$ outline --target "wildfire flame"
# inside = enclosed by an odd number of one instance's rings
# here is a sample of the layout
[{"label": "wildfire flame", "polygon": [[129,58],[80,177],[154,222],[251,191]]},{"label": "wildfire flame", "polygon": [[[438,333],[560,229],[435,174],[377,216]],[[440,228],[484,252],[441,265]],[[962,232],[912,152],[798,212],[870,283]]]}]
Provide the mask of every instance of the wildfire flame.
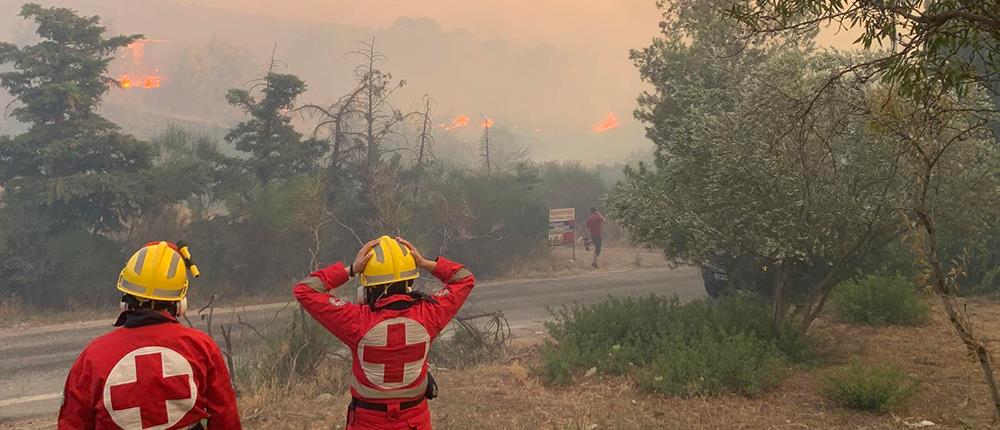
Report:
[{"label": "wildfire flame", "polygon": [[609,113],[607,117],[600,123],[593,127],[593,131],[596,133],[603,133],[610,130],[620,127],[620,122],[614,113]]},{"label": "wildfire flame", "polygon": [[440,127],[447,131],[451,131],[463,127],[468,126],[470,122],[470,118],[465,115],[459,115],[454,118],[450,124],[440,124]]},{"label": "wildfire flame", "polygon": [[481,127],[485,129],[487,128],[491,128],[495,125],[495,121],[492,119],[488,118],[483,121]]},{"label": "wildfire flame", "polygon": [[[130,52],[132,66],[129,73],[121,75],[118,80],[120,86],[124,89],[145,89],[160,88],[163,77],[159,75],[159,69],[153,69],[153,73],[148,73],[151,69],[144,66],[146,44],[150,44],[167,43],[167,40],[140,39],[129,44],[127,48]],[[124,54],[122,58],[129,57]]]},{"label": "wildfire flame", "polygon": [[161,84],[162,77],[158,75],[149,75],[132,77],[126,74],[127,75],[121,75],[118,80],[120,85],[123,89],[140,88],[146,89],[159,88]]}]

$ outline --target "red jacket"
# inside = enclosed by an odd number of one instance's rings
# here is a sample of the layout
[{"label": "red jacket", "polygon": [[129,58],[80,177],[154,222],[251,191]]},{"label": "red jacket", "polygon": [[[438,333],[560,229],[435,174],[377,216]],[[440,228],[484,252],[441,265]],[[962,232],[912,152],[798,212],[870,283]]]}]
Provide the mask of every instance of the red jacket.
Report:
[{"label": "red jacket", "polygon": [[124,312],[117,325],[125,325],[92,341],[79,356],[70,371],[66,381],[58,421],[58,429],[181,429],[191,427],[206,417],[209,421],[209,429],[241,429],[234,393],[226,364],[216,343],[204,332],[180,325],[173,317],[163,312],[143,310]]},{"label": "red jacket", "polygon": [[588,216],[586,221],[586,225],[590,231],[591,236],[594,238],[600,238],[602,235],[602,224],[607,221],[605,217],[599,212],[595,212]]},{"label": "red jacket", "polygon": [[[475,281],[471,273],[461,265],[440,257],[433,274],[447,285],[433,294],[434,301],[419,300],[407,295],[395,295],[379,300],[373,311],[371,306],[347,302],[327,293],[348,281],[348,276],[341,262],[315,272],[294,287],[294,295],[308,313],[351,349],[353,358],[351,392],[357,398],[372,402],[391,403],[416,399],[425,393],[427,382],[427,354],[431,344],[458,311],[473,289]],[[412,302],[412,307],[397,306],[391,304],[402,301]]]}]

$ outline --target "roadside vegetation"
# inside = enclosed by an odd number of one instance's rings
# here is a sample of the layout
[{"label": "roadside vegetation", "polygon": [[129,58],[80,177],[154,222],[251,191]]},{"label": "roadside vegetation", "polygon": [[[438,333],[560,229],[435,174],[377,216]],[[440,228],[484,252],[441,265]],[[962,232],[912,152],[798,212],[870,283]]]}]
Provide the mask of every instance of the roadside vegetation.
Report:
[{"label": "roadside vegetation", "polygon": [[832,295],[833,315],[842,321],[875,326],[888,325],[918,325],[926,323],[929,316],[929,308],[925,301],[926,297],[918,291],[914,283],[900,276],[883,276],[871,275],[859,280],[847,281],[837,286]]},{"label": "roadside vegetation", "polygon": [[824,380],[823,395],[839,406],[873,412],[886,412],[900,405],[914,395],[920,384],[905,373],[899,365],[882,363],[878,364],[863,364],[857,361],[852,361],[849,365],[832,371]]},{"label": "roadside vegetation", "polygon": [[[647,47],[632,51],[632,59],[651,90],[639,96],[636,117],[647,125],[647,134],[656,146],[656,162],[631,167],[609,196],[608,205],[634,242],[659,248],[677,263],[749,262],[743,267],[729,267],[728,286],[759,294],[769,301],[772,326],[806,337],[831,302],[842,319],[872,325],[920,323],[926,313],[916,288],[933,293],[957,336],[977,364],[999,420],[1000,390],[987,334],[977,330],[976,313],[961,295],[995,289],[1000,199],[1000,146],[994,132],[1000,123],[1000,98],[997,94],[998,22],[986,3],[973,6],[947,2],[858,6],[858,2],[816,1],[733,2],[725,0],[661,1],[661,34]],[[818,48],[819,29],[830,21],[862,32],[854,52]],[[904,273],[917,281],[915,286],[900,279],[867,278],[878,273]]]},{"label": "roadside vegetation", "polygon": [[780,383],[792,365],[808,359],[812,353],[808,338],[792,338],[790,333],[782,333],[772,325],[767,305],[756,298],[732,295],[713,302],[703,301],[680,303],[677,299],[652,296],[641,299],[612,299],[596,305],[571,307],[555,312],[553,321],[546,324],[552,339],[546,343],[542,353],[545,360],[542,371],[548,380],[562,385],[588,373],[631,376],[641,389],[652,392],[688,396],[719,394],[728,392],[755,395]]}]

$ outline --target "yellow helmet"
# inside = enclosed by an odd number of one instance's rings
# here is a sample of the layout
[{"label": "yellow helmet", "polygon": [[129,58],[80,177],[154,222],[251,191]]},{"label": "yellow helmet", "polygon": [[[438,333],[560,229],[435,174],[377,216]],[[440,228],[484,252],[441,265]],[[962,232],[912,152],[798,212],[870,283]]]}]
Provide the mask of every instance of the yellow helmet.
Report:
[{"label": "yellow helmet", "polygon": [[381,236],[378,244],[374,246],[371,252],[374,256],[370,259],[361,276],[361,285],[365,287],[372,287],[402,281],[410,280],[419,278],[419,273],[415,260],[409,250],[394,239],[387,236]]},{"label": "yellow helmet", "polygon": [[181,254],[174,245],[162,241],[147,244],[132,256],[121,273],[117,285],[118,290],[130,295],[145,299],[164,301],[180,301],[185,297],[189,286],[187,270]]}]

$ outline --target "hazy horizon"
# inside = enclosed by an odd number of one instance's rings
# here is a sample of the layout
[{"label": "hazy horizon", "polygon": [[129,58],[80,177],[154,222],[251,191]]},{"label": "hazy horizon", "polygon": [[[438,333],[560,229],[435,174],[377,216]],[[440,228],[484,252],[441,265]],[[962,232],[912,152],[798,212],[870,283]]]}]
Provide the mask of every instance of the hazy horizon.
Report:
[{"label": "hazy horizon", "polygon": [[[164,42],[147,45],[145,66],[163,75],[163,87],[148,92],[112,90],[103,109],[125,129],[142,135],[163,126],[160,114],[172,121],[203,123],[205,127],[227,128],[239,117],[223,101],[224,87],[244,86],[251,77],[261,74],[275,44],[277,58],[283,62],[280,71],[300,75],[310,87],[299,103],[329,104],[352,88],[354,61],[347,53],[358,48],[358,41],[374,38],[378,48],[389,58],[385,68],[408,83],[395,99],[402,110],[417,110],[425,93],[436,99],[435,120],[439,140],[455,140],[473,146],[478,140],[477,124],[483,116],[496,120],[496,127],[509,135],[512,144],[526,147],[536,160],[575,159],[589,164],[615,162],[653,150],[642,127],[632,116],[637,96],[646,88],[628,57],[628,50],[646,46],[657,35],[660,16],[653,0],[612,0],[595,4],[561,0],[526,2],[433,0],[416,3],[401,0],[349,1],[298,0],[278,9],[265,0],[168,0],[144,5],[116,0],[79,0],[71,3],[44,0],[40,3],[72,7],[87,15],[100,15],[111,33],[143,33],[145,38]],[[0,1],[0,24],[8,27],[5,38],[23,37],[33,28],[16,16],[22,1]],[[206,69],[212,60],[230,68],[229,75],[204,77],[206,88],[181,88],[180,81]],[[442,127],[462,115],[472,118],[472,125],[450,130]],[[128,57],[114,63],[113,74],[130,70]],[[309,120],[297,122],[302,132],[310,132]]]}]

